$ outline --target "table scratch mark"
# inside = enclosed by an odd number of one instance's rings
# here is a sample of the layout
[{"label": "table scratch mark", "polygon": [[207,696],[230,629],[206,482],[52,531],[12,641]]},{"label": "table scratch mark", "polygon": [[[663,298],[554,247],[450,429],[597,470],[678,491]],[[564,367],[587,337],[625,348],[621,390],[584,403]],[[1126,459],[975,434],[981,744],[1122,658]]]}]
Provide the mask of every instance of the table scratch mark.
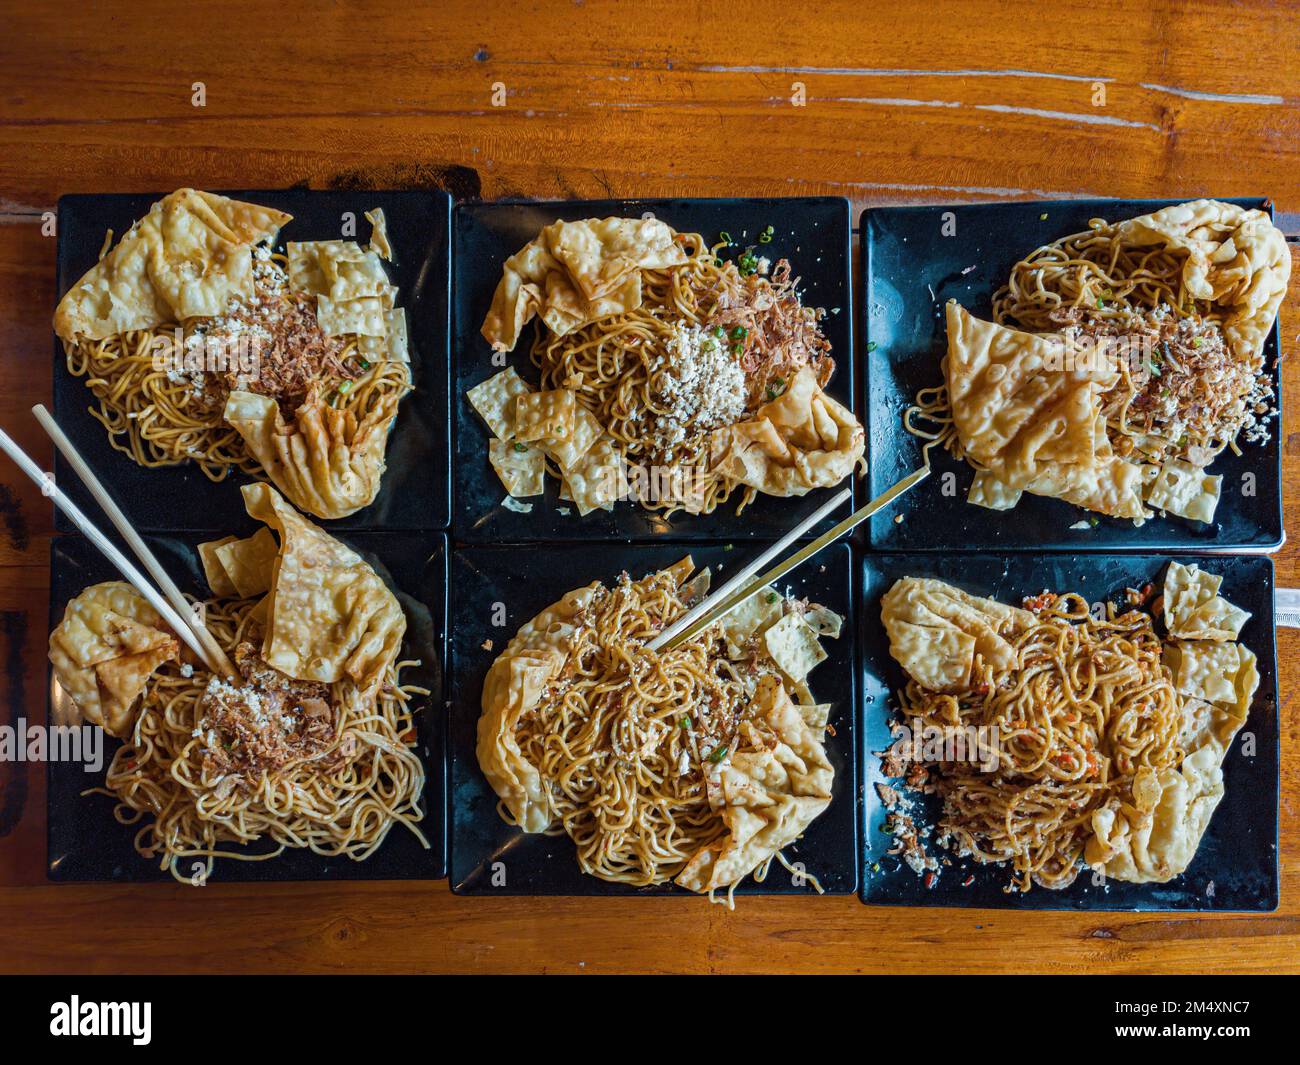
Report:
[{"label": "table scratch mark", "polygon": [[1234,94],[1216,93],[1185,89],[1151,83],[1141,82],[1141,87],[1149,90],[1200,101],[1275,106],[1286,104],[1285,98],[1279,95],[1243,94]]}]

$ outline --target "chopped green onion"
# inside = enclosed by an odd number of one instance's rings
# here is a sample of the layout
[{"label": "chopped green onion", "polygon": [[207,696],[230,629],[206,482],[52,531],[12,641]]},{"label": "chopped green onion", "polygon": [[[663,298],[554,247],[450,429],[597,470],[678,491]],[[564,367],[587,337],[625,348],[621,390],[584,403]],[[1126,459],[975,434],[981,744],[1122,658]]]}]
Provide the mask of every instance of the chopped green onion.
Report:
[{"label": "chopped green onion", "polygon": [[680,728],[685,731],[690,731],[692,727],[691,719],[689,715],[684,715],[679,721]]},{"label": "chopped green onion", "polygon": [[371,363],[367,360],[362,357],[359,361],[361,370],[365,371],[371,368]]},{"label": "chopped green onion", "polygon": [[758,238],[760,243],[769,243],[773,239],[774,233],[774,228],[772,225],[768,225],[760,234]]},{"label": "chopped green onion", "polygon": [[1040,220],[1045,220],[1049,217],[1047,213],[1043,213],[1039,216]]},{"label": "chopped green onion", "polygon": [[713,336],[720,339],[725,336],[725,330],[722,326],[718,325],[713,327],[712,332]]},{"label": "chopped green onion", "polygon": [[778,598],[778,594],[775,592],[770,592],[766,598],[766,602],[770,604],[776,602]]},{"label": "chopped green onion", "polygon": [[528,445],[517,441],[513,446],[514,451],[521,453],[525,453],[529,451]]},{"label": "chopped green onion", "polygon": [[717,747],[707,756],[709,761],[714,764],[720,763],[727,754],[728,748],[725,744]]},{"label": "chopped green onion", "polygon": [[353,382],[350,380],[345,380],[338,385],[338,393],[342,395],[347,393],[351,390]]},{"label": "chopped green onion", "polygon": [[719,234],[719,240],[724,244],[729,245],[734,244],[731,235],[726,231],[721,231]]},{"label": "chopped green onion", "polygon": [[876,342],[873,341],[868,343],[866,349],[868,353],[874,352],[878,346]]},{"label": "chopped green onion", "polygon": [[730,333],[731,339],[736,340],[743,340],[747,335],[747,328],[742,326],[735,326]]}]

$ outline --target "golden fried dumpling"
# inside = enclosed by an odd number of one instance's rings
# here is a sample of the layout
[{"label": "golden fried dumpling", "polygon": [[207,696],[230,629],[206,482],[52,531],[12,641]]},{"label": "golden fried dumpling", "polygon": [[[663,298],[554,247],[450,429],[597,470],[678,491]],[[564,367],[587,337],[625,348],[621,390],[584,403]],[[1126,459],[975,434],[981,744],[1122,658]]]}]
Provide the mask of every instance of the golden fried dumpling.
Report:
[{"label": "golden fried dumpling", "polygon": [[271,556],[254,542],[259,534],[237,543],[226,541],[200,547],[211,584],[226,580],[233,584],[235,575],[225,568],[229,559],[240,559],[241,579],[250,587],[266,587],[266,596],[257,609],[264,620],[263,659],[270,665],[293,678],[331,683],[348,678],[364,691],[378,683],[399,652],[406,622],[400,604],[378,575],[359,555],[297,513],[275,490],[262,482],[241,488],[248,514],[273,529],[279,538],[279,552]]},{"label": "golden fried dumpling", "polygon": [[99,725],[118,738],[128,737],[133,726],[135,702],[155,670],[164,662],[179,659],[179,643],[161,617],[131,585],[122,581],[111,581],[90,586],[68,604],[49,641],[49,656],[56,678],[87,722]]},{"label": "golden fried dumpling", "polygon": [[[1242,644],[1226,642],[1192,642],[1176,639],[1165,645],[1165,659],[1179,693],[1183,719],[1180,742],[1185,752],[1181,765],[1160,770],[1144,766],[1136,773],[1130,802],[1113,801],[1091,815],[1092,835],[1085,848],[1086,863],[1110,878],[1133,882],[1165,882],[1184,872],[1195,855],[1213,813],[1224,793],[1222,764],[1233,739],[1246,720],[1259,682],[1256,655]],[[1169,629],[1184,629],[1204,606],[1215,601],[1221,578],[1172,562],[1165,581],[1164,598]]]},{"label": "golden fried dumpling", "polygon": [[890,640],[890,654],[920,685],[935,691],[961,689],[972,681],[976,655],[997,672],[1013,667],[1017,659],[1011,641],[1015,635],[1033,624],[1033,614],[991,599],[974,596],[936,579],[907,577],[896,581],[881,600],[882,621]]},{"label": "golden fried dumpling", "polygon": [[1262,348],[1284,298],[1291,269],[1291,255],[1284,236],[1264,211],[1213,200],[1203,199],[1169,206],[1156,212],[1118,223],[1118,234],[1125,242],[1140,246],[1160,247],[1187,254],[1181,274],[1188,293],[1196,299],[1211,300],[1228,311],[1223,333],[1235,357],[1258,367],[1262,361]]},{"label": "golden fried dumpling", "polygon": [[525,325],[538,315],[557,336],[563,336],[594,321],[641,307],[641,272],[681,265],[688,261],[671,228],[656,219],[607,218],[557,222],[544,228],[540,235],[507,260],[481,333],[497,351],[513,350]]},{"label": "golden fried dumpling", "polygon": [[112,250],[68,291],[55,309],[54,330],[66,342],[81,336],[95,341],[131,330],[147,329],[195,316],[214,316],[222,313],[232,295],[251,296],[253,283],[251,247],[272,239],[291,216],[273,209],[185,187],[156,202],[146,216],[135,223]]},{"label": "golden fried dumpling", "polygon": [[711,466],[727,478],[777,497],[801,496],[817,488],[833,486],[849,476],[865,450],[865,431],[852,412],[828,395],[818,384],[814,370],[806,365],[795,374],[784,393],[759,408],[750,419],[715,430],[708,439]]},{"label": "golden fried dumpling", "polygon": [[484,683],[477,732],[476,758],[487,780],[502,801],[514,821],[524,832],[544,832],[553,821],[550,801],[537,768],[524,757],[514,737],[521,718],[538,706],[547,685],[562,669],[568,656],[576,618],[600,587],[597,581],[570,592],[523,626],[490,667]]},{"label": "golden fried dumpling", "polygon": [[944,366],[954,424],[966,456],[999,485],[1001,498],[1019,491],[1058,498],[1107,515],[1139,519],[1148,515],[1141,498],[1146,476],[1143,469],[1114,455],[1104,428],[1099,396],[1116,381],[1115,369],[1074,359],[1063,335],[1030,333],[978,319],[952,300],[947,305],[948,353]]},{"label": "golden fried dumpling", "polygon": [[240,433],[248,449],[264,469],[269,479],[298,507],[320,518],[333,519],[349,516],[372,502],[378,493],[386,466],[387,439],[403,394],[399,391],[380,393],[377,402],[359,418],[352,409],[332,407],[321,397],[319,385],[314,385],[289,422],[285,420],[275,399],[252,392],[230,392],[223,414],[224,419]]},{"label": "golden fried dumpling", "polygon": [[828,706],[796,705],[778,677],[769,674],[760,680],[754,692],[750,716],[740,727],[735,750],[716,767],[712,767],[706,784],[710,807],[721,814],[727,833],[695,853],[675,879],[678,885],[700,893],[726,888],[744,878],[800,837],[811,822],[830,805],[834,772],[824,750]]}]

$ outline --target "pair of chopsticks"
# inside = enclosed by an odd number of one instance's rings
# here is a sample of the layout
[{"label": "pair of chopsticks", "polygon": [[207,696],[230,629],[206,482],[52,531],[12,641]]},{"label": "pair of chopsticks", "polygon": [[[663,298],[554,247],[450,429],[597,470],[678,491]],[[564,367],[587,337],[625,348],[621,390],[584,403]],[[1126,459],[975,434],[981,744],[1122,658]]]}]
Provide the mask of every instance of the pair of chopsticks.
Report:
[{"label": "pair of chopsticks", "polygon": [[930,467],[926,465],[910,474],[818,538],[764,572],[757,571],[791,545],[796,539],[851,496],[851,489],[844,489],[777,542],[743,567],[736,575],[665,629],[646,645],[650,651],[666,652],[693,638],[734,610],[758,591],[776,581],[922,481],[930,474]]},{"label": "pair of chopsticks", "polygon": [[49,475],[1,429],[0,447],[55,503],[151,605],[173,630],[213,673],[238,682],[239,675],[230,659],[114,501],[99,480],[42,404],[32,407],[34,415],[157,584],[156,589],[121,551],[110,541],[62,491]]}]

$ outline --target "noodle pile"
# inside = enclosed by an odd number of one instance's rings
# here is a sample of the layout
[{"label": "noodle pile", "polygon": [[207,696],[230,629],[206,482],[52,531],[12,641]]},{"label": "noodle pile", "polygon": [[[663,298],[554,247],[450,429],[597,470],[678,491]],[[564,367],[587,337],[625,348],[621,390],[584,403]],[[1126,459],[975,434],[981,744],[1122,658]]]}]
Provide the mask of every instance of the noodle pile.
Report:
[{"label": "noodle pile", "polygon": [[[424,768],[412,748],[415,732],[409,699],[427,690],[400,683],[401,661],[389,667],[376,696],[367,697],[347,680],[329,686],[330,717],[316,726],[325,736],[317,750],[306,746],[308,756],[260,773],[223,773],[213,762],[228,764],[241,756],[240,737],[215,726],[202,711],[205,691],[218,680],[202,668],[169,662],[155,674],[144,694],[131,736],[115,754],[107,773],[106,788],[93,790],[117,798],[116,818],[125,825],[149,819],[135,835],[136,849],[182,882],[209,878],[216,860],[265,861],[290,848],[307,848],[318,854],[364,860],[378,848],[394,824],[403,824],[427,847],[418,823],[424,815],[418,803],[424,784]],[[254,636],[253,601],[210,601],[204,604],[206,626],[229,652]],[[252,852],[241,847],[268,839],[273,846]],[[268,726],[255,720],[242,723],[251,729]]]},{"label": "noodle pile", "polygon": [[[1160,246],[1137,246],[1123,240],[1116,224],[1092,218],[1088,230],[1040,247],[1013,266],[1008,282],[993,295],[993,321],[1031,332],[1062,332],[1069,342],[1090,341],[1113,359],[1120,379],[1101,399],[1108,439],[1119,457],[1159,464],[1176,457],[1203,468],[1229,446],[1238,453],[1238,437],[1257,443],[1269,435],[1263,419],[1275,412],[1273,384],[1262,366],[1236,360],[1224,341],[1225,308],[1212,300],[1194,298],[1187,290],[1183,274],[1186,256]],[[925,455],[937,443],[959,459],[966,458],[952,420],[946,386],[921,389],[904,416],[905,428],[926,442]],[[1219,234],[1232,231],[1230,225],[1214,224],[1209,227]]]},{"label": "noodle pile", "polygon": [[[561,337],[539,322],[530,357],[540,370],[544,389],[570,388],[606,429],[628,463],[696,468],[700,487],[700,512],[708,514],[728,499],[739,484],[708,468],[707,437],[711,430],[736,423],[782,393],[794,374],[805,365],[813,367],[819,384],[824,386],[834,370],[829,344],[819,329],[821,311],[801,306],[788,261],[780,260],[766,277],[750,251],[746,273],[717,256],[722,244],[709,248],[700,234],[679,234],[676,239],[688,256],[685,266],[642,272],[642,305],[631,311],[596,321]],[[642,500],[650,509],[681,507],[680,500]],[[745,486],[739,510],[743,510],[758,490]]]},{"label": "noodle pile", "polygon": [[[93,340],[82,337],[64,344],[69,373],[84,378],[97,403],[89,411],[108,431],[110,444],[142,466],[153,468],[194,461],[211,481],[221,481],[234,469],[255,475],[262,470],[238,431],[222,418],[230,385],[225,366],[229,365],[233,379],[240,351],[225,351],[218,367],[210,367],[211,353],[205,360],[202,340],[217,320],[199,317]],[[360,424],[372,412],[394,403],[412,389],[408,364],[384,358],[372,362],[359,352],[355,335],[339,338],[340,352],[328,359],[311,360],[292,338],[275,351],[265,351],[267,362],[279,355],[304,364],[309,381],[301,380],[303,368],[288,388],[272,392],[259,383],[238,382],[243,389],[277,396],[286,414],[314,394],[331,406],[352,411]],[[255,264],[260,292],[267,271],[283,286],[285,258],[256,248]],[[307,296],[277,288],[261,302],[281,301],[284,307],[301,308],[310,302]],[[269,340],[256,325],[244,332],[255,346]],[[315,312],[307,312],[314,327]]]},{"label": "noodle pile", "polygon": [[1147,614],[1135,611],[1095,621],[1083,597],[1045,595],[1036,605],[1036,623],[1013,639],[1017,663],[998,675],[978,659],[969,688],[952,694],[927,690],[911,678],[900,696],[901,712],[912,731],[996,727],[998,765],[991,773],[969,761],[928,762],[929,783],[944,800],[940,827],[958,853],[982,863],[1011,862],[1019,891],[1029,891],[1032,884],[1054,889],[1067,887],[1079,873],[1092,813],[1114,799],[1131,803],[1134,776],[1143,765],[1158,770],[1181,763],[1182,705],[1161,656],[1161,643]]},{"label": "noodle pile", "polygon": [[[710,808],[706,792],[705,771],[735,750],[737,730],[745,718],[758,663],[728,660],[717,627],[661,655],[641,646],[686,609],[673,572],[666,570],[633,582],[626,576],[614,589],[601,588],[581,615],[568,665],[547,689],[535,711],[523,717],[514,737],[525,759],[539,769],[558,823],[549,834],[566,833],[574,840],[582,872],[611,881],[643,886],[670,881],[695,853],[727,832],[719,812]],[[515,823],[503,803],[499,808],[505,820]]]}]

